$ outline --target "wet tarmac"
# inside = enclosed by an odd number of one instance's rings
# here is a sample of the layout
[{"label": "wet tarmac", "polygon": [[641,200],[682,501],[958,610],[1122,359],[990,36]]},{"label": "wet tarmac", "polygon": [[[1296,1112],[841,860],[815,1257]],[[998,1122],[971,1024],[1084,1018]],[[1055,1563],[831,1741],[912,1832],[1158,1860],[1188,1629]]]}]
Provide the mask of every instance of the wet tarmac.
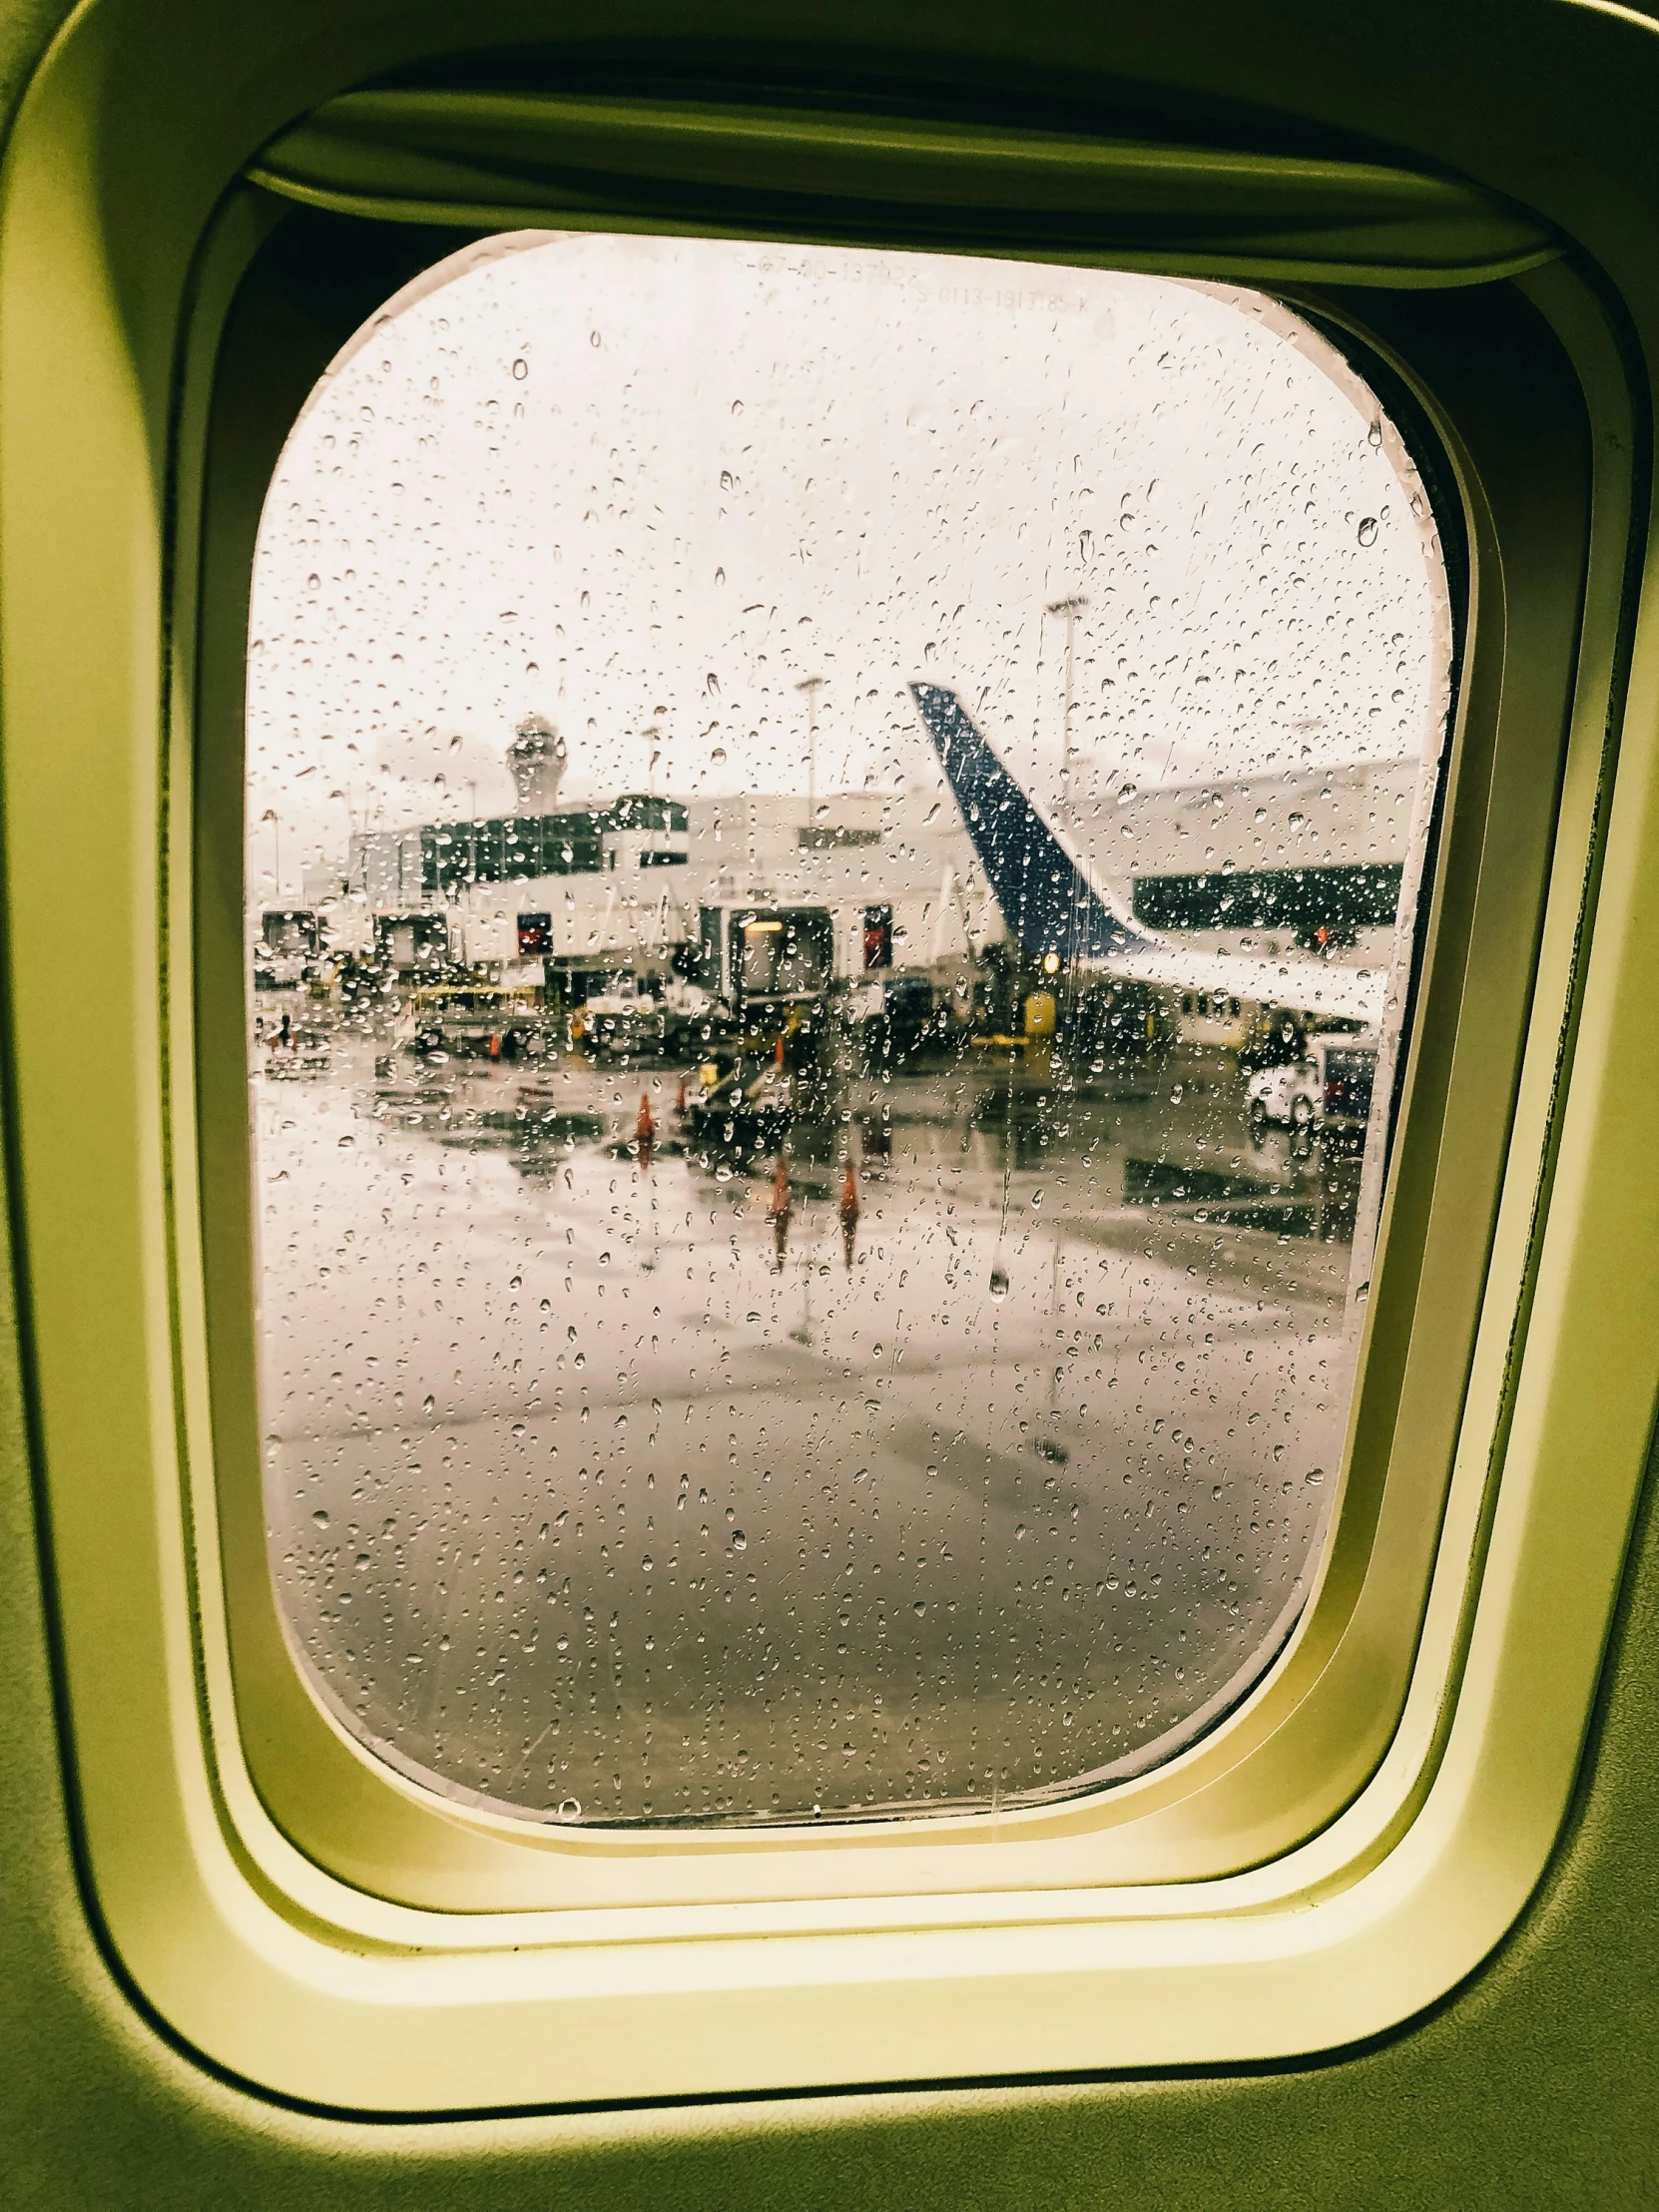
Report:
[{"label": "wet tarmac", "polygon": [[319,1066],[290,1081],[257,1074],[268,1505],[275,1572],[298,1648],[335,1713],[406,1773],[538,1818],[603,1824],[804,1820],[1031,1801],[1141,1770],[1225,1712],[1279,1647],[1302,1601],[1338,1472],[1353,1367],[1345,1320],[1359,1160],[1250,1138],[1237,1070],[1149,1063],[1068,1076],[967,1064],[833,1085],[779,1158],[687,1141],[674,1069],[598,1068],[574,1054],[527,1065],[419,1062],[342,1031]]}]

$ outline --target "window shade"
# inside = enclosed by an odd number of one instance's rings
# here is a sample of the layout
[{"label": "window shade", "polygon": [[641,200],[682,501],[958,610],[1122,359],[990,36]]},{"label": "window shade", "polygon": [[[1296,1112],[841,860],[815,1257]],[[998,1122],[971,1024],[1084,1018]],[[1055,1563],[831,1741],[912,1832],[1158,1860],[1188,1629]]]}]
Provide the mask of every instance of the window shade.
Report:
[{"label": "window shade", "polygon": [[1512,276],[1554,257],[1559,245],[1537,218],[1470,183],[1394,165],[780,106],[706,104],[576,93],[429,88],[358,91],[336,97],[271,143],[248,172],[257,185],[311,206],[370,218],[486,229],[531,223],[941,247],[1229,278],[1446,285]]}]

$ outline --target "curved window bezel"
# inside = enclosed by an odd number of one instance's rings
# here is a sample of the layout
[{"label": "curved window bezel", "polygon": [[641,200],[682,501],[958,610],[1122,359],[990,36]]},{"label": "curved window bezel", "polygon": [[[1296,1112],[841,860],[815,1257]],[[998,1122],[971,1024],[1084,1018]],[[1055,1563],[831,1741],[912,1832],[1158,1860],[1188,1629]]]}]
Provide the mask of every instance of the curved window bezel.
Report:
[{"label": "curved window bezel", "polygon": [[[1510,1107],[1496,1058],[1462,1074],[1467,1099],[1425,1077],[1446,1020],[1443,976],[1481,924],[1444,889],[1455,870],[1479,882],[1478,846],[1469,851],[1470,779],[1501,777],[1505,741],[1538,760],[1536,730],[1486,728],[1454,700],[1439,866],[1425,886],[1421,998],[1401,1073],[1400,1136],[1383,1212],[1343,1485],[1313,1597],[1281,1656],[1234,1712],[1185,1751],[1129,1783],[1027,1809],[806,1827],[678,1830],[672,1855],[657,1830],[529,1826],[511,1811],[439,1797],[351,1735],[293,1661],[269,1574],[263,1527],[246,1502],[260,1497],[252,1325],[254,1290],[245,1221],[229,1212],[253,1186],[237,1042],[245,1032],[240,925],[230,934],[223,856],[241,830],[242,784],[234,663],[245,648],[247,547],[220,524],[227,506],[244,532],[255,502],[256,409],[274,462],[292,419],[268,401],[279,348],[270,323],[311,265],[351,271],[359,300],[384,250],[382,227],[347,217],[280,215],[232,301],[207,448],[203,574],[211,580],[200,647],[216,707],[198,722],[197,880],[213,881],[222,903],[199,916],[198,1093],[215,1160],[203,1179],[217,1470],[233,1654],[252,1773],[264,1801],[292,1840],[322,1864],[394,1901],[465,1909],[472,1881],[525,1907],[840,1895],[848,1885],[848,1845],[856,1839],[857,1887],[977,1890],[987,1885],[1214,1878],[1257,1863],[1322,1828],[1363,1785],[1396,1725],[1451,1457],[1442,1401],[1438,1450],[1424,1448],[1430,1419],[1410,1399],[1398,1286],[1434,1269],[1442,1315],[1432,1394],[1456,1402],[1444,1359],[1470,1358],[1485,1233],[1472,1217],[1475,1191],[1495,1192]],[[1304,295],[1366,373],[1388,378],[1428,468],[1463,508],[1450,516],[1449,572],[1466,580],[1483,497],[1476,459],[1444,444],[1427,399],[1334,295]],[[1463,1130],[1457,1225],[1432,1234],[1419,1162],[1442,1151],[1448,1119]],[[1288,1731],[1328,1742],[1339,1733],[1324,1716],[1340,1700],[1345,1753],[1287,1789]],[[1524,366],[1528,317],[1513,301],[1503,354],[1535,388],[1547,377],[1552,341],[1532,322],[1538,355]],[[1496,832],[1543,852],[1551,804],[1531,778],[1513,820]],[[1537,928],[1507,883],[1496,936],[1528,942]],[[1347,1640],[1367,1646],[1362,1688],[1333,1680]],[[1455,293],[1411,298],[1421,321],[1456,321]],[[315,334],[317,367],[357,342],[356,328]],[[389,1823],[383,1802],[359,1827],[356,1810],[376,1780],[397,1793]],[[1461,606],[1471,676],[1489,645]],[[1391,1631],[1382,1637],[1364,1619],[1384,1582]],[[1576,620],[1575,586],[1552,609],[1558,626]],[[457,1878],[455,1830],[471,1838],[467,1873]],[[470,248],[457,266],[511,246],[510,239]],[[415,242],[401,229],[392,240],[394,267]],[[441,1850],[416,1833],[442,1821]],[[1548,582],[1559,587],[1562,522]],[[441,264],[412,279],[422,289],[441,276]],[[385,1855],[388,1824],[400,1837],[395,1860]],[[1527,986],[1512,975],[1513,1019]]]}]

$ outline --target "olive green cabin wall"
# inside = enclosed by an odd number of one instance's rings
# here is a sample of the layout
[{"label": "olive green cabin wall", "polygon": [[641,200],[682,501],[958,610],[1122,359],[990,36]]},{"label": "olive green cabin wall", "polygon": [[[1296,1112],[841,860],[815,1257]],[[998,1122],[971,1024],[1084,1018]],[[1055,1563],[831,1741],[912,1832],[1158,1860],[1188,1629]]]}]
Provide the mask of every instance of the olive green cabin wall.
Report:
[{"label": "olive green cabin wall", "polygon": [[[1650,1480],[1577,1807],[1539,1897],[1496,1958],[1431,2016],[1373,2050],[1303,2068],[1235,2077],[848,2096],[682,2111],[384,2126],[281,2112],[207,2075],[153,2031],[121,1990],[91,1936],[76,1880],[55,1721],[15,1329],[0,1303],[0,2200],[10,2207],[395,2207],[544,2208],[835,2207],[835,2212],[1033,2207],[1412,2208],[1659,2205],[1659,1529]],[[65,9],[0,0],[0,121]],[[0,1302],[10,1297],[10,1257],[0,1248]]]}]

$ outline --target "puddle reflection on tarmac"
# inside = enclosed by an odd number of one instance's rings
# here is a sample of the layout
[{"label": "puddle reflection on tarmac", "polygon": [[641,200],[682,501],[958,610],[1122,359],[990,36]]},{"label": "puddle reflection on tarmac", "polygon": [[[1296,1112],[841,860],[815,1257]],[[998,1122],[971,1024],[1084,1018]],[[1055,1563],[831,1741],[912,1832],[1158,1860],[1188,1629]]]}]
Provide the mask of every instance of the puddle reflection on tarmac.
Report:
[{"label": "puddle reflection on tarmac", "polygon": [[1359,1160],[1249,1137],[1239,1077],[1173,1084],[1151,1064],[1090,1087],[965,1066],[841,1085],[775,1155],[701,1151],[676,1116],[676,1071],[612,1072],[570,1055],[533,1066],[376,1060],[373,1043],[344,1031],[305,1082],[257,1080],[268,1503],[276,1575],[293,1635],[332,1709],[383,1756],[442,1790],[535,1817],[588,1824],[791,1821],[1034,1802],[1153,1765],[1230,1707],[1278,1650],[1306,1594],[1340,1461],[1354,1364],[1346,1315]]}]

